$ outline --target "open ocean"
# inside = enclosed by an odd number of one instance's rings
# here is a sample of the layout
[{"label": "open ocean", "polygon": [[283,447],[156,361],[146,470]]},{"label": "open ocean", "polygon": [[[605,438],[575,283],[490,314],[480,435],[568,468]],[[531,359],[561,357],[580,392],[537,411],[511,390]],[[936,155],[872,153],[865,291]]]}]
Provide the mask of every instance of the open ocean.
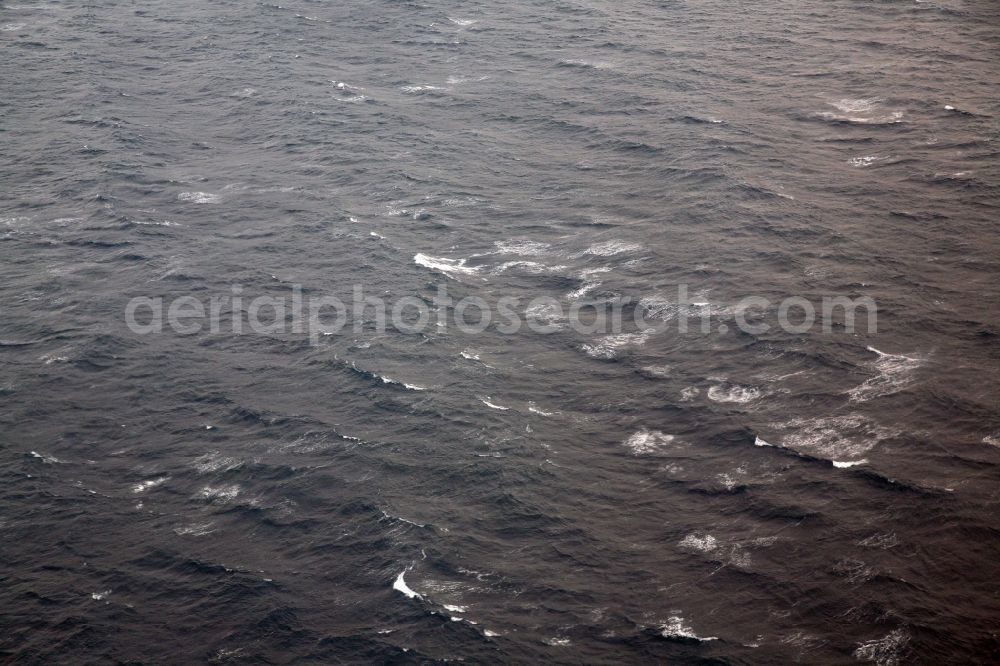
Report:
[{"label": "open ocean", "polygon": [[[14,664],[432,664],[1000,664],[1000,4],[994,0],[453,0],[110,1],[2,0],[0,25],[0,662]],[[516,313],[546,320],[552,332],[469,332],[440,324],[409,334],[360,316],[335,334],[217,332],[138,334],[125,323],[129,299],[232,296],[235,284],[246,302],[227,311],[243,321],[250,298],[366,294],[428,303],[442,286],[454,298],[517,299]],[[740,299],[831,296],[874,299],[878,331],[838,321],[827,330],[746,332],[734,325]],[[663,323],[711,316],[710,328],[654,334],[633,328],[588,336],[568,325],[564,309],[581,302],[624,303]],[[676,304],[677,285],[687,285],[691,304]]]}]

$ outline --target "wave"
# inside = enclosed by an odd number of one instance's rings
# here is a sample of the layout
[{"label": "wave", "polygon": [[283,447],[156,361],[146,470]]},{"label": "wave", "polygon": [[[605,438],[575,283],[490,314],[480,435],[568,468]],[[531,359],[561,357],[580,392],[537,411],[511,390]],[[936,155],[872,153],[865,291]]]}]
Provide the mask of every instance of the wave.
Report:
[{"label": "wave", "polygon": [[723,403],[732,403],[743,404],[751,402],[761,397],[762,393],[758,388],[739,386],[734,385],[726,388],[719,386],[713,386],[708,390],[707,397],[713,401]]},{"label": "wave", "polygon": [[452,259],[435,257],[421,253],[414,255],[413,259],[416,264],[439,272],[452,279],[456,279],[453,274],[476,274],[482,267],[472,267],[466,266],[467,259]]},{"label": "wave", "polygon": [[566,59],[559,62],[560,66],[577,67],[602,70],[613,69],[613,65],[607,62],[582,59]]},{"label": "wave", "polygon": [[449,88],[431,85],[407,85],[400,88],[403,92],[410,93],[416,93],[438,91],[447,91]]},{"label": "wave", "polygon": [[871,111],[875,108],[882,102],[881,98],[874,97],[872,98],[859,98],[855,99],[849,98],[845,98],[832,102],[830,104],[842,112],[849,113],[858,113]]},{"label": "wave", "polygon": [[552,252],[551,244],[528,240],[507,240],[494,242],[497,254],[513,254],[521,256],[539,256]]},{"label": "wave", "polygon": [[625,253],[631,253],[639,251],[643,248],[641,244],[616,240],[611,240],[591,245],[585,250],[584,254],[607,257]]},{"label": "wave", "polygon": [[221,199],[220,195],[211,193],[201,192],[182,192],[176,197],[180,200],[198,204],[211,204],[218,203]]},{"label": "wave", "polygon": [[206,473],[225,472],[243,467],[245,461],[241,459],[224,455],[218,451],[212,451],[201,456],[193,461],[193,468],[200,473]]},{"label": "wave", "polygon": [[671,366],[664,365],[660,366],[648,366],[642,367],[639,371],[643,376],[652,379],[666,379],[670,377],[673,371]]},{"label": "wave", "polygon": [[680,393],[680,402],[689,402],[699,395],[701,391],[698,387],[690,386],[682,389]]},{"label": "wave", "polygon": [[567,266],[560,265],[556,266],[550,266],[532,261],[521,260],[519,261],[506,262],[492,269],[492,274],[499,274],[515,268],[523,269],[526,272],[536,274],[551,272],[557,272],[565,270]]},{"label": "wave", "polygon": [[814,115],[819,118],[838,123],[860,124],[871,125],[888,125],[902,123],[904,115],[903,111],[892,111],[887,115],[872,117],[856,116],[832,113],[830,112],[820,112]]},{"label": "wave", "polygon": [[601,285],[601,281],[593,280],[591,276],[612,271],[607,267],[591,269],[582,271],[579,279],[583,282],[577,289],[567,294],[567,298],[574,300],[581,298]]},{"label": "wave", "polygon": [[724,124],[725,121],[710,117],[704,117],[689,115],[684,115],[674,118],[682,122],[697,124]]},{"label": "wave", "polygon": [[399,573],[392,586],[393,589],[403,594],[410,599],[424,599],[421,595],[410,588],[405,581],[405,574],[408,570],[408,569]]},{"label": "wave", "polygon": [[527,308],[524,313],[526,319],[546,327],[564,328],[566,324],[562,321],[565,317],[560,307],[554,303],[538,303]]},{"label": "wave", "polygon": [[710,552],[716,550],[719,544],[717,538],[711,535],[707,535],[701,536],[697,534],[689,534],[677,544],[681,547],[701,552]]},{"label": "wave", "polygon": [[860,156],[849,159],[848,163],[855,167],[864,168],[893,159],[888,156]]},{"label": "wave", "polygon": [[851,468],[857,466],[863,465],[868,463],[867,459],[863,459],[856,461],[832,461],[832,465],[836,468],[843,469]]},{"label": "wave", "polygon": [[853,653],[855,658],[865,661],[873,662],[879,666],[896,666],[902,662],[904,652],[910,640],[908,633],[901,629],[896,629],[882,638],[861,643]]},{"label": "wave", "polygon": [[804,419],[795,419],[772,426],[777,430],[785,432],[778,445],[769,443],[758,436],[755,442],[756,446],[773,446],[787,449],[797,454],[828,461],[850,461],[859,460],[883,441],[899,435],[899,431],[880,426],[861,414],[849,414],[841,416]]},{"label": "wave", "polygon": [[197,523],[176,527],[172,530],[178,535],[203,536],[216,532],[217,530],[213,528],[214,523],[210,521],[203,523]]},{"label": "wave", "polygon": [[390,514],[384,510],[381,510],[382,515],[387,519],[396,521],[420,528],[427,528],[427,525],[418,523],[407,519]]},{"label": "wave", "polygon": [[632,435],[623,443],[635,456],[647,455],[656,453],[666,446],[671,445],[676,441],[676,437],[659,431],[653,431],[643,428]]},{"label": "wave", "polygon": [[241,487],[235,484],[215,487],[211,486],[207,486],[201,489],[198,494],[199,497],[213,501],[218,500],[222,502],[228,502],[233,500],[241,493]]},{"label": "wave", "polygon": [[493,403],[489,397],[479,397],[480,401],[488,407],[492,409],[503,411],[509,411],[510,408]]},{"label": "wave", "polygon": [[630,346],[640,346],[646,343],[652,334],[649,330],[638,333],[625,333],[606,336],[592,344],[585,344],[581,347],[585,353],[592,358],[604,360],[614,360],[626,348]]},{"label": "wave", "polygon": [[691,627],[687,626],[683,617],[678,614],[670,617],[667,622],[661,628],[661,634],[664,638],[673,639],[691,640],[699,642],[707,642],[719,640],[717,637],[702,637],[697,635]]},{"label": "wave", "polygon": [[404,382],[376,374],[375,376],[379,378],[384,384],[396,385],[412,391],[426,391],[427,388],[416,385],[405,383]]},{"label": "wave", "polygon": [[47,454],[39,453],[35,451],[30,451],[29,455],[34,458],[39,459],[46,464],[60,464],[64,462],[63,460],[59,459],[54,456]]},{"label": "wave", "polygon": [[889,354],[869,346],[866,350],[878,355],[872,365],[878,374],[857,387],[847,392],[853,402],[861,402],[896,393],[905,389],[912,385],[915,381],[914,371],[924,363],[919,359],[903,355]]},{"label": "wave", "polygon": [[168,481],[170,477],[159,477],[159,478],[143,481],[134,485],[133,488],[133,493],[140,494],[152,488],[159,486]]},{"label": "wave", "polygon": [[397,386],[414,391],[426,391],[427,388],[416,385],[410,384],[367,370],[360,368],[352,361],[345,362],[341,361],[349,370],[363,377],[380,382],[383,384]]}]

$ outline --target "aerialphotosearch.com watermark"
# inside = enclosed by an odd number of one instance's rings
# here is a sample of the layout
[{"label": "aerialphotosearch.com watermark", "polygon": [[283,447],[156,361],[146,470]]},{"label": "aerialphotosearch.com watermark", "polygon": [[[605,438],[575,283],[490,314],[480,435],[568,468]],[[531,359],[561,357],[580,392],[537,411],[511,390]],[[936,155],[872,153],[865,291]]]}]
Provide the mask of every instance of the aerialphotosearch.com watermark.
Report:
[{"label": "aerialphotosearch.com watermark", "polygon": [[433,298],[402,297],[392,302],[366,293],[362,285],[354,285],[348,302],[333,295],[305,296],[301,285],[293,285],[285,296],[261,295],[250,298],[238,283],[227,293],[203,299],[188,295],[172,298],[141,296],[130,298],[124,312],[127,327],[137,335],[161,334],[168,329],[177,335],[213,334],[306,335],[314,347],[326,336],[349,332],[359,336],[368,333],[384,334],[389,327],[403,334],[442,332],[453,326],[464,334],[475,335],[489,330],[512,335],[526,330],[539,334],[550,334],[567,328],[583,335],[613,335],[635,330],[650,335],[674,330],[678,333],[727,333],[734,327],[747,334],[762,335],[776,326],[787,333],[802,334],[812,331],[853,333],[862,320],[869,334],[877,333],[877,305],[870,297],[826,296],[814,301],[798,295],[776,301],[760,296],[748,296],[729,306],[690,299],[687,284],[677,285],[676,298],[657,297],[636,300],[626,297],[565,302],[547,295],[532,298],[502,297],[492,304],[474,295],[455,300],[447,294],[447,285],[438,285]]}]

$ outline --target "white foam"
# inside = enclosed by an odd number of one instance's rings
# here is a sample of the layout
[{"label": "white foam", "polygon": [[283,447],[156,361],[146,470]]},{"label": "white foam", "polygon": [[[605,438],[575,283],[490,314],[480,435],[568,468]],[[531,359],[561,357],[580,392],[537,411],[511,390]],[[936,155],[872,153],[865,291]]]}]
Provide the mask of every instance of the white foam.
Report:
[{"label": "white foam", "polygon": [[841,469],[845,469],[866,464],[868,463],[867,459],[863,459],[856,461],[832,461],[833,467]]},{"label": "white foam", "polygon": [[529,307],[525,311],[525,317],[529,320],[529,324],[534,323],[540,324],[547,327],[560,328],[564,327],[565,323],[555,323],[564,318],[561,308],[557,303],[538,303]]},{"label": "white foam", "polygon": [[219,195],[205,192],[183,192],[178,195],[178,200],[186,201],[198,204],[211,204],[218,203],[221,199]]},{"label": "white foam", "polygon": [[638,333],[625,333],[606,336],[593,344],[585,344],[581,347],[587,355],[597,359],[610,360],[616,358],[623,349],[629,346],[638,346],[646,343],[651,335],[651,331],[645,331]]},{"label": "white foam", "polygon": [[426,528],[426,524],[421,524],[404,518],[392,515],[383,510],[382,509],[382,513],[384,517],[391,520],[395,520],[401,522],[420,528]]},{"label": "white foam", "polygon": [[642,244],[613,240],[604,242],[591,245],[584,253],[597,256],[612,256],[624,253],[636,252],[642,250]]},{"label": "white foam", "polygon": [[700,394],[700,389],[696,387],[691,386],[685,388],[681,390],[680,397],[681,402],[688,402],[692,400]]},{"label": "white foam", "polygon": [[861,643],[854,652],[854,657],[860,660],[873,662],[879,666],[896,666],[901,663],[903,651],[910,640],[909,636],[903,629],[896,629],[882,638]]},{"label": "white foam", "polygon": [[414,255],[414,262],[419,265],[438,271],[444,274],[448,277],[454,279],[453,273],[468,274],[474,274],[481,268],[477,267],[471,267],[465,266],[467,259],[451,259],[434,257],[420,253]]},{"label": "white foam", "polygon": [[206,473],[232,470],[242,466],[243,460],[226,456],[217,451],[204,454],[194,461],[193,465],[196,470],[202,473]]},{"label": "white foam", "polygon": [[538,256],[551,252],[551,246],[545,243],[527,240],[509,240],[505,241],[497,241],[493,244],[497,247],[496,254],[512,254],[522,256]]},{"label": "white foam", "polygon": [[407,570],[405,570],[398,575],[393,584],[393,589],[403,594],[407,597],[413,599],[422,599],[421,595],[411,589],[407,584],[404,577]]},{"label": "white foam", "polygon": [[662,365],[664,366],[645,366],[640,370],[647,375],[659,379],[667,379],[672,373],[672,366]]},{"label": "white foam", "polygon": [[827,112],[822,112],[817,115],[824,119],[842,122],[846,122],[860,124],[868,124],[879,125],[901,123],[904,115],[903,111],[892,111],[888,116],[868,117],[844,115]]},{"label": "white foam", "polygon": [[514,268],[519,268],[531,273],[537,274],[554,271],[564,270],[567,266],[549,266],[537,262],[521,260],[519,261],[506,262],[493,269],[493,274],[498,274]]},{"label": "white foam", "polygon": [[53,456],[46,454],[39,453],[35,451],[30,451],[29,454],[33,457],[42,460],[43,463],[48,464],[58,464],[63,462],[63,461]]},{"label": "white foam", "polygon": [[714,536],[710,535],[700,536],[696,534],[689,534],[679,543],[681,547],[702,552],[712,552],[718,548],[718,541]]},{"label": "white foam", "polygon": [[457,25],[464,27],[470,26],[475,24],[479,21],[471,19],[464,19],[451,17],[447,17],[449,21]]},{"label": "white foam", "polygon": [[900,542],[898,538],[894,532],[877,533],[857,543],[858,546],[887,550],[898,546]]},{"label": "white foam", "polygon": [[99,592],[95,592],[91,594],[91,598],[98,601],[103,600],[109,596],[113,591],[109,589]]},{"label": "white foam", "polygon": [[862,168],[870,166],[873,164],[890,159],[889,157],[883,156],[862,156],[849,159],[849,163],[853,166]]},{"label": "white foam", "polygon": [[220,486],[218,487],[206,486],[199,492],[199,496],[206,499],[215,500],[220,500],[224,502],[233,501],[240,493],[240,486],[235,485]]},{"label": "white foam", "polygon": [[577,289],[567,294],[567,298],[573,300],[578,299],[600,286],[602,282],[592,279],[592,275],[609,272],[612,270],[606,266],[600,268],[590,269],[582,271],[579,278],[583,280],[583,284]]},{"label": "white foam", "polygon": [[338,90],[345,91],[353,93],[357,93],[365,89],[362,87],[354,86],[342,81],[331,80],[330,82],[335,85]]},{"label": "white foam", "polygon": [[758,436],[756,436],[754,444],[758,447],[773,447],[774,445],[766,441]]},{"label": "white foam", "polygon": [[987,436],[982,439],[982,442],[988,445],[1000,447],[1000,435],[990,435],[992,436]]},{"label": "white foam", "polygon": [[479,354],[471,352],[470,350],[463,350],[460,354],[462,357],[468,360],[481,360]]},{"label": "white foam", "polygon": [[214,523],[208,522],[207,523],[193,524],[185,526],[181,526],[174,528],[174,532],[179,535],[203,536],[214,532],[215,530],[211,528]]},{"label": "white foam", "polygon": [[134,224],[142,226],[161,226],[166,227],[183,226],[178,223],[166,220],[159,221],[153,220],[138,220],[134,219],[130,221]]},{"label": "white foam", "polygon": [[849,558],[845,558],[838,561],[833,567],[833,572],[844,578],[851,583],[861,583],[869,581],[877,572],[874,568],[870,567],[861,561]]},{"label": "white foam", "polygon": [[170,478],[168,477],[162,477],[144,481],[133,486],[133,492],[137,494],[145,492],[145,491],[163,484]]},{"label": "white foam", "polygon": [[846,113],[858,113],[870,111],[877,107],[882,100],[877,98],[861,98],[857,99],[847,98],[843,98],[831,103],[837,109]]},{"label": "white foam", "polygon": [[414,93],[426,91],[439,90],[446,90],[446,88],[437,86],[429,85],[408,85],[400,87],[403,92]]},{"label": "white foam", "polygon": [[675,436],[666,434],[659,431],[652,431],[644,428],[631,435],[623,444],[630,449],[633,454],[637,456],[655,453],[662,447],[670,444],[677,440]]},{"label": "white foam", "polygon": [[720,386],[713,386],[708,391],[707,395],[710,400],[722,403],[733,403],[744,404],[757,399],[762,395],[760,390],[752,387],[732,386],[728,388],[724,388]]},{"label": "white foam", "polygon": [[528,408],[529,412],[542,416],[546,417],[550,417],[554,415],[554,413],[544,411],[536,407],[534,403],[529,403]]},{"label": "white foam", "polygon": [[740,482],[737,477],[727,472],[718,474],[715,477],[724,488],[729,491],[732,491],[738,487]]},{"label": "white foam", "polygon": [[640,300],[638,304],[642,311],[642,315],[644,319],[651,318],[666,321],[670,320],[676,317],[681,310],[681,305],[665,298],[653,296],[655,297],[645,297]]},{"label": "white foam", "polygon": [[480,401],[487,406],[493,409],[503,411],[509,411],[510,407],[505,407],[491,402],[489,397],[482,398],[481,396]]},{"label": "white foam", "polygon": [[914,371],[922,365],[922,361],[916,358],[900,355],[889,354],[869,346],[867,350],[878,355],[872,366],[878,374],[848,392],[852,401],[861,402],[896,393],[910,386],[915,380]]},{"label": "white foam", "polygon": [[782,446],[797,452],[818,456],[831,461],[858,460],[884,440],[897,435],[897,431],[879,426],[866,417],[859,414],[850,414],[842,416],[807,419],[796,419],[775,426],[775,428],[794,431],[782,437]]},{"label": "white foam", "polygon": [[54,363],[65,363],[70,361],[70,358],[67,356],[62,356],[54,354],[48,354],[41,356],[39,360],[43,360],[46,365],[50,365]]},{"label": "white foam", "polygon": [[467,613],[467,607],[463,606],[443,604],[443,608],[449,612],[458,613]]},{"label": "white foam", "polygon": [[386,384],[401,386],[409,390],[416,391],[426,391],[427,388],[416,385],[409,384],[384,376],[373,373],[372,374]]},{"label": "white foam", "polygon": [[951,105],[946,105],[945,104],[944,109],[948,111],[953,111],[957,108]]},{"label": "white foam", "polygon": [[700,637],[690,627],[685,625],[685,620],[679,615],[674,615],[668,619],[667,623],[661,627],[662,630],[661,635],[666,638],[679,638],[695,640],[701,642],[706,642],[718,640],[718,637]]},{"label": "white foam", "polygon": [[574,300],[578,299],[582,297],[592,290],[600,286],[601,282],[588,282],[590,283],[585,283],[579,288],[571,292],[567,293],[567,298]]},{"label": "white foam", "polygon": [[693,295],[694,301],[687,303],[677,303],[660,296],[643,297],[638,304],[642,310],[644,319],[658,319],[662,321],[670,321],[681,315],[690,319],[700,318],[704,321],[707,317],[720,317],[731,313],[729,307],[711,302],[708,297],[708,291],[702,291]]},{"label": "white foam", "polygon": [[566,638],[554,637],[550,637],[542,641],[547,645],[557,647],[571,646],[571,640]]}]

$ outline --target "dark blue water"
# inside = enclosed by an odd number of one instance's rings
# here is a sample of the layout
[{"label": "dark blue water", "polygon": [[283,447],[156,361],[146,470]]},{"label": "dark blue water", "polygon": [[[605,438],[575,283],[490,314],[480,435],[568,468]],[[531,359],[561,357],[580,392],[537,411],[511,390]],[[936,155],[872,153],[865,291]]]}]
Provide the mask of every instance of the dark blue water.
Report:
[{"label": "dark blue water", "polygon": [[[997,517],[1000,470],[1000,7],[992,0],[729,2],[710,0],[235,2],[0,2],[0,650],[8,663],[468,663],[985,664],[1000,661],[1000,534]],[[353,314],[343,331],[313,337],[284,325],[267,334],[232,332],[256,296],[350,299],[355,284],[372,296],[430,303],[443,285],[453,298],[518,299],[514,313],[548,321],[553,332],[468,332],[434,323],[412,335]],[[751,295],[769,300],[757,319],[775,324],[781,299],[870,298],[878,305],[878,331],[837,319],[829,327],[749,333],[737,326],[738,302]],[[217,332],[138,334],[125,321],[130,298],[223,297],[225,323]],[[581,333],[567,322],[568,308],[581,301],[614,304],[665,323],[710,317],[709,331]],[[673,302],[683,283],[691,304]]]}]

